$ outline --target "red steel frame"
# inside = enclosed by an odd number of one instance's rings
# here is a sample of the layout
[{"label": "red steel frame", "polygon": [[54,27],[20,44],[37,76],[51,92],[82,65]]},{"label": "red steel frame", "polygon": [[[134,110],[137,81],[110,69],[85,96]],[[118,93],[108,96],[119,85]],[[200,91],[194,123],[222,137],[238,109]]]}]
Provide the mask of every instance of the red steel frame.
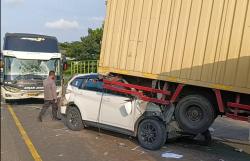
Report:
[{"label": "red steel frame", "polygon": [[240,94],[237,94],[236,99],[236,101],[234,102],[227,102],[226,105],[227,107],[234,108],[235,110],[233,114],[230,113],[225,113],[225,109],[224,106],[223,100],[222,98],[221,91],[217,89],[215,89],[215,93],[220,112],[225,114],[227,117],[237,120],[246,121],[250,121],[250,118],[242,116],[239,116],[238,114],[238,110],[243,109],[241,110],[246,110],[250,111],[250,105],[241,104],[240,101]]},{"label": "red steel frame", "polygon": [[[165,105],[169,105],[171,101],[171,103],[175,102],[182,90],[184,85],[180,84],[178,86],[176,90],[173,94],[172,96],[171,96],[171,92],[167,90],[161,90],[148,87],[141,86],[137,85],[129,84],[115,81],[115,80],[112,81],[104,79],[103,82],[104,82],[104,86],[103,87],[110,90],[128,94],[134,95],[141,99],[142,100],[157,103]],[[165,95],[170,96],[170,100],[166,100],[149,97],[144,95],[143,92],[158,93]],[[128,88],[130,89],[125,89]]]},{"label": "red steel frame", "polygon": [[221,93],[221,91],[217,89],[215,89],[215,93],[218,105],[219,109],[220,112],[223,113],[225,112],[225,110],[222,98]]},{"label": "red steel frame", "polygon": [[183,84],[179,84],[177,87],[177,88],[171,98],[170,101],[172,103],[176,102],[176,100],[180,94],[184,86]]},{"label": "red steel frame", "polygon": [[[119,82],[115,80],[110,80],[104,79],[103,82],[104,82],[104,86],[103,87],[110,90],[128,94],[136,96],[140,99],[145,101],[152,102],[165,105],[176,102],[176,101],[180,94],[184,86],[183,84],[179,84],[173,94],[169,91],[168,90],[164,90],[156,89],[148,87],[125,83]],[[224,114],[230,118],[238,120],[246,121],[250,121],[248,117],[239,116],[238,114],[238,110],[242,109],[243,110],[249,110],[250,112],[250,105],[248,105],[240,104],[240,97],[239,93],[236,97],[236,102],[228,102],[224,104],[222,96],[221,91],[217,89],[214,89],[220,113]],[[154,93],[159,93],[164,95],[169,96],[169,100],[155,98],[144,95],[145,92]],[[236,109],[234,113],[233,114],[229,113],[225,113],[225,105],[228,107]]]}]

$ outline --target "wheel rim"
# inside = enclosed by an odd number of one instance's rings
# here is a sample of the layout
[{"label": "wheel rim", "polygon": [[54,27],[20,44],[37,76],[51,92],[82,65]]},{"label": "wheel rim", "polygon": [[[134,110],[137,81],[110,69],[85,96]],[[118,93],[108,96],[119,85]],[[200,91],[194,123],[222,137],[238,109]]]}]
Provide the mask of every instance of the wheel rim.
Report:
[{"label": "wheel rim", "polygon": [[142,140],[147,144],[153,144],[156,140],[157,135],[157,131],[155,127],[150,123],[148,123],[143,125],[142,124],[141,136]]},{"label": "wheel rim", "polygon": [[74,111],[71,111],[69,114],[69,121],[71,124],[72,125],[75,127],[77,126],[78,122],[78,113]]},{"label": "wheel rim", "polygon": [[201,108],[198,106],[192,106],[188,107],[188,108],[186,112],[186,115],[189,120],[193,122],[197,122],[201,121],[203,117],[203,113]]}]

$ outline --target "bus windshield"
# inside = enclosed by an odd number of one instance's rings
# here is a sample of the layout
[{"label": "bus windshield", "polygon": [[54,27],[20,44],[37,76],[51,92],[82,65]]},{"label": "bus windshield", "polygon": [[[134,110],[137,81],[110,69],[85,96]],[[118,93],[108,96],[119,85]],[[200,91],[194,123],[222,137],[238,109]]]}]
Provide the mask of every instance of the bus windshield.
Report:
[{"label": "bus windshield", "polygon": [[58,47],[58,43],[56,39],[54,38],[38,36],[24,36],[26,35],[21,36],[17,36],[13,35],[14,36],[7,36],[6,35],[3,49],[6,50],[19,51],[34,52],[53,53],[58,53],[59,51]]},{"label": "bus windshield", "polygon": [[19,59],[12,57],[6,57],[4,58],[5,74],[5,80],[21,80],[40,79],[45,79],[48,75],[49,71],[51,71],[52,70],[56,72],[56,76],[60,76],[60,59],[42,60],[31,60]]}]

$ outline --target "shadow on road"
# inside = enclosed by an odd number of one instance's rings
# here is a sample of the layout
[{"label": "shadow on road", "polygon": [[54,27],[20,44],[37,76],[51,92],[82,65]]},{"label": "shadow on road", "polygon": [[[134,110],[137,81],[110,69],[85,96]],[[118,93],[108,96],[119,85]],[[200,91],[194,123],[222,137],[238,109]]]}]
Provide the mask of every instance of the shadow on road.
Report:
[{"label": "shadow on road", "polygon": [[43,104],[44,102],[44,100],[42,99],[24,99],[22,100],[18,100],[4,101],[8,104],[13,105],[23,105],[38,104]]},{"label": "shadow on road", "polygon": [[[248,153],[250,150],[250,145],[246,143],[247,144],[235,143],[228,143],[221,140],[213,139],[211,144],[209,146],[205,146],[204,144],[204,140],[201,138],[190,139],[186,137],[182,137],[172,140],[168,140],[165,145],[165,147],[182,152],[183,153],[194,153],[194,151],[203,153],[217,156],[219,158],[224,158],[221,160],[238,161],[245,161],[250,160],[250,153]],[[111,135],[111,136],[130,140],[130,141],[139,146],[139,144],[136,138],[134,137],[129,137],[129,136],[104,130],[101,129],[99,134],[102,135]],[[99,132],[98,128],[89,127],[85,129],[87,130],[91,130],[92,131]],[[242,152],[237,151],[238,148],[243,148]],[[157,152],[161,152],[165,149],[164,148],[160,150]],[[152,150],[152,154],[155,154]],[[143,149],[146,151],[148,150]],[[151,153],[150,151],[147,152]]]}]

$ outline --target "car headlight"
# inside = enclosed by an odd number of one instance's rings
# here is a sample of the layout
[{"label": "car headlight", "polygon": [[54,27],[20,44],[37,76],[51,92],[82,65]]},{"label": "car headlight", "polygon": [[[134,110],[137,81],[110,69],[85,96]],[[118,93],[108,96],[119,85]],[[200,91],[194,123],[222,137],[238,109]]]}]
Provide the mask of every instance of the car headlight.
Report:
[{"label": "car headlight", "polygon": [[15,93],[20,92],[20,89],[8,86],[3,87],[8,91]]}]

